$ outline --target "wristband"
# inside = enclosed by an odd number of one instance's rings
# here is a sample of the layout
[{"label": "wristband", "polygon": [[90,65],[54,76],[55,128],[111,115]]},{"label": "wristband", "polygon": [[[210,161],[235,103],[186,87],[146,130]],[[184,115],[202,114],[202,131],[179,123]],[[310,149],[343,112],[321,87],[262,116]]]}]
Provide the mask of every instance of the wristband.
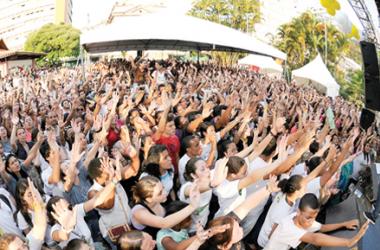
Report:
[{"label": "wristband", "polygon": [[277,133],[276,135],[271,131],[273,130],[270,130],[270,134],[275,138],[277,138]]},{"label": "wristband", "polygon": [[98,133],[101,132],[102,128],[99,129],[95,131],[94,129],[93,131],[94,133]]}]

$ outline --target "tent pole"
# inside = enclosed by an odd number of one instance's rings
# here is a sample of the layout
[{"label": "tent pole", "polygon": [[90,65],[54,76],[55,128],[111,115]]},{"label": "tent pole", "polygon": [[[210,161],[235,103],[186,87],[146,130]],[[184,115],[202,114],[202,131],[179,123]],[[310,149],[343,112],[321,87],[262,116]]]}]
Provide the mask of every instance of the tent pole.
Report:
[{"label": "tent pole", "polygon": [[199,64],[200,51],[198,49],[197,52],[197,64]]}]

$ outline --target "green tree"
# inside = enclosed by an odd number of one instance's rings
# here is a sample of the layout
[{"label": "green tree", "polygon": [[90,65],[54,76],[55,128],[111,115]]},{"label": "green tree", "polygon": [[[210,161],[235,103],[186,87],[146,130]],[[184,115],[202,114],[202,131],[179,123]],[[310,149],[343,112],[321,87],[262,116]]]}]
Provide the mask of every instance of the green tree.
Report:
[{"label": "green tree", "polygon": [[364,88],[364,80],[363,71],[361,70],[357,70],[355,71],[351,71],[347,74],[346,78],[341,84],[340,94],[346,99],[360,106],[363,106]]},{"label": "green tree", "polygon": [[334,69],[336,64],[341,56],[348,50],[350,42],[346,35],[338,30],[334,25],[328,23],[327,25],[320,19],[316,15],[311,12],[305,12],[298,17],[294,18],[288,23],[281,25],[276,36],[273,41],[274,45],[287,54],[287,63],[291,70],[302,67],[303,66],[315,58],[319,52],[324,59],[325,53],[325,40],[325,27],[327,26],[327,65],[330,69]]},{"label": "green tree", "polygon": [[[224,25],[244,32],[250,32],[254,31],[254,25],[261,21],[260,4],[260,0],[199,0],[187,14],[200,18]],[[220,52],[212,52],[211,54],[214,59],[223,65],[230,65],[236,63],[239,58],[244,54],[240,53]]]},{"label": "green tree", "polygon": [[44,64],[53,65],[59,63],[60,58],[65,57],[69,57],[73,56],[75,57],[79,55],[79,41],[80,31],[67,24],[46,24],[39,29],[31,33],[25,43],[25,50],[35,52],[41,52],[46,53],[46,56],[42,58],[39,62],[40,65],[46,65]]}]

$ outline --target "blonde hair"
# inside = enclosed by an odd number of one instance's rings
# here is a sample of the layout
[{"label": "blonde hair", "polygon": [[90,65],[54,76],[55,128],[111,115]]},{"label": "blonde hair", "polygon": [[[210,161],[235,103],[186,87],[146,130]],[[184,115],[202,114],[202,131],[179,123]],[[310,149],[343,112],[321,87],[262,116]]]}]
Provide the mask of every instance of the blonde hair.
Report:
[{"label": "blonde hair", "polygon": [[150,197],[152,197],[154,188],[160,181],[159,179],[153,176],[148,175],[143,177],[137,182],[135,186],[132,187],[133,197],[133,199],[136,204],[140,203]]}]

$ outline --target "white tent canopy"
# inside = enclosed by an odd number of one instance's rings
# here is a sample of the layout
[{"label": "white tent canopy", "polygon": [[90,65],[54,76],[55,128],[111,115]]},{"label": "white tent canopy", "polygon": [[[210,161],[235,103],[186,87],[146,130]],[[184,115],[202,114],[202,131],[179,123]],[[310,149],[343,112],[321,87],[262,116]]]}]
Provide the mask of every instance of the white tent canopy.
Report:
[{"label": "white tent canopy", "polygon": [[280,73],[283,71],[282,67],[273,60],[273,58],[267,56],[255,55],[249,55],[239,60],[238,63],[240,65],[251,65],[259,67],[261,73]]},{"label": "white tent canopy", "polygon": [[292,71],[292,76],[296,79],[298,84],[305,84],[309,83],[313,84],[315,88],[319,91],[324,93],[328,96],[334,97],[339,95],[340,86],[335,80],[323,62],[321,57],[318,53],[318,56],[314,60],[310,62],[306,65],[296,70]]},{"label": "white tent canopy", "polygon": [[83,33],[80,38],[80,43],[88,52],[93,53],[128,50],[174,50],[225,51],[244,52],[264,55],[276,58],[285,59],[286,55],[277,49],[237,30],[222,25],[198,18],[182,15],[167,15],[152,14],[141,16],[129,16],[117,17],[109,24],[103,24]]}]

